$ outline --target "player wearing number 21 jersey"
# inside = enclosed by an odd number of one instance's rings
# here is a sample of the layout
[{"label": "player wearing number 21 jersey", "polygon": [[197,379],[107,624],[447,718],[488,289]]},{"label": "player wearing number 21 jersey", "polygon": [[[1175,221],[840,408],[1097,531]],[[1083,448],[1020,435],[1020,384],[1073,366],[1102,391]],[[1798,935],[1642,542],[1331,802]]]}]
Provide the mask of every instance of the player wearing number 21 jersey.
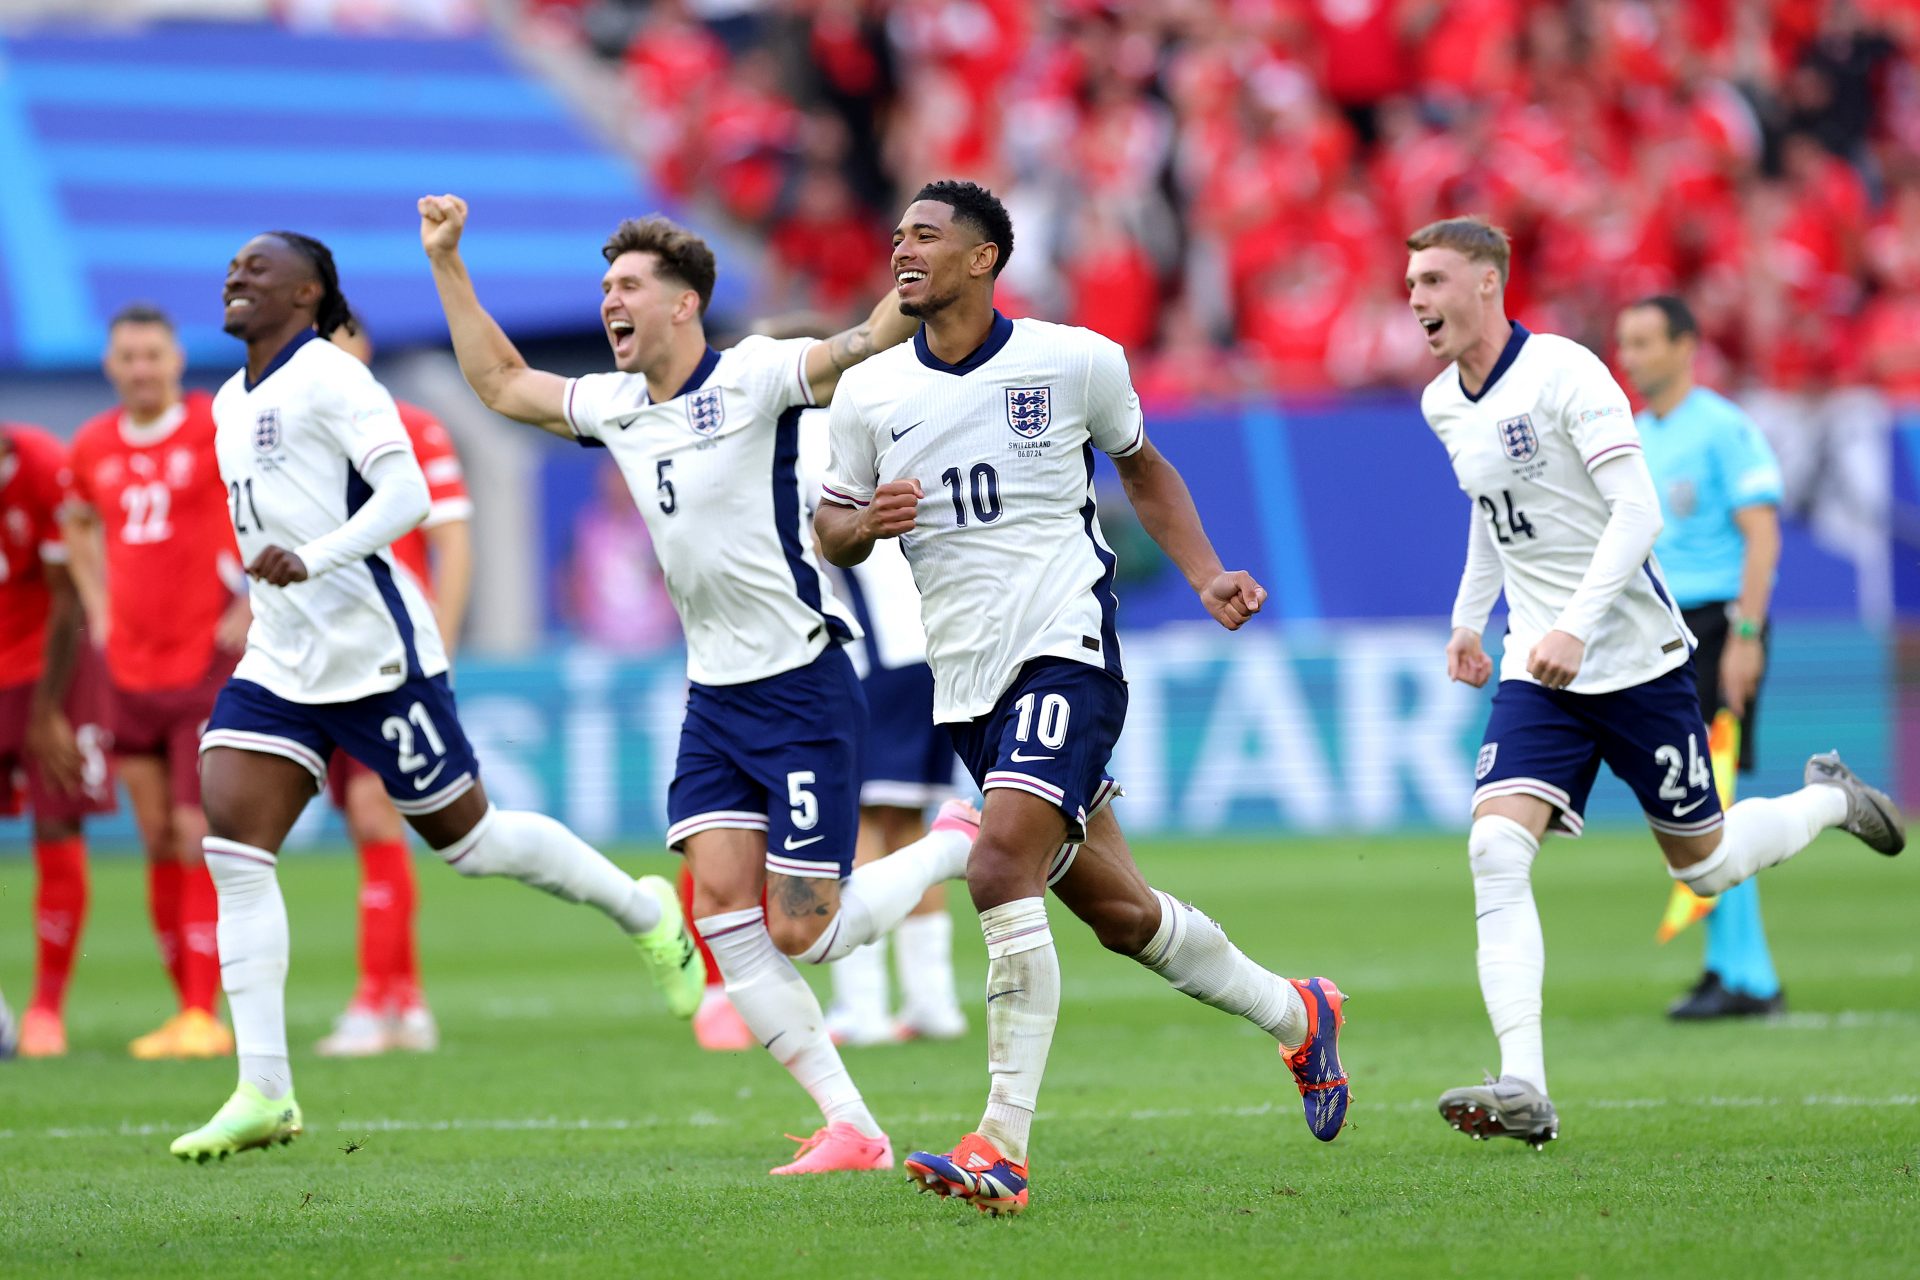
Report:
[{"label": "player wearing number 21 jersey", "polygon": [[832,459],[815,525],[828,558],[843,567],[862,563],[880,539],[900,537],[919,590],[935,689],[934,714],[987,799],[967,875],[990,958],[987,991],[991,1087],[983,1122],[950,1153],[916,1152],[906,1164],[917,1185],[1000,1214],[1027,1206],[1028,1137],[1060,1000],[1060,974],[1042,897],[1049,886],[1112,949],[1133,957],[1194,998],[1245,1017],[1273,1036],[1303,1095],[1311,1131],[1328,1141],[1343,1127],[1348,1093],[1336,1049],[1341,993],[1325,978],[1293,983],[1254,964],[1205,915],[1145,885],[1107,804],[1119,791],[1105,771],[1124,720],[1127,694],[1115,623],[1114,556],[1100,532],[1093,490],[1097,453],[1110,456],[1145,527],[1179,567],[1211,616],[1232,631],[1258,612],[1266,593],[1247,573],[1223,570],[1178,473],[1149,442],[1121,348],[1088,330],[1002,316],[993,306],[994,280],[1014,246],[1010,218],[994,195],[972,183],[944,181],[923,188],[895,231],[892,268],[902,309],[924,321],[913,341],[848,373],[830,412]]},{"label": "player wearing number 21 jersey", "polygon": [[1407,239],[1409,304],[1446,369],[1426,388],[1421,405],[1470,503],[1468,556],[1453,611],[1448,674],[1478,688],[1493,674],[1480,635],[1503,588],[1510,613],[1500,680],[1478,760],[1469,847],[1475,887],[1479,977],[1503,1058],[1500,1078],[1443,1094],[1438,1108],[1451,1125],[1476,1137],[1511,1136],[1538,1145],[1557,1137],[1558,1119],[1546,1089],[1540,1021],[1544,944],[1529,881],[1531,864],[1548,829],[1579,835],[1585,802],[1603,761],[1634,790],[1675,879],[1713,895],[1800,851],[1824,828],[1841,826],[1884,854],[1900,852],[1904,822],[1888,797],[1864,784],[1832,753],[1809,760],[1804,790],[1776,799],[1748,799],[1721,814],[1690,660],[1693,640],[1651,554],[1662,516],[1626,398],[1598,358],[1568,339],[1530,332],[1504,315],[1510,251],[1505,233],[1479,219],[1457,217],[1422,228]]},{"label": "player wearing number 21 jersey", "polygon": [[239,1060],[239,1087],[209,1122],[171,1144],[175,1156],[200,1161],[295,1138],[302,1130],[287,1057],[284,999],[290,937],[276,872],[278,846],[324,778],[336,746],[378,773],[395,807],[448,863],[464,875],[505,875],[569,901],[591,903],[632,936],[675,1010],[690,1017],[704,977],[670,885],[656,876],[636,882],[550,817],[492,808],[457,714],[443,645],[430,608],[410,574],[396,573],[389,545],[429,515],[429,490],[393,401],[359,359],[325,339],[353,322],[328,248],[297,232],[270,232],[247,241],[229,265],[224,292],[226,332],[245,341],[248,360],[215,397],[216,451],[242,558],[256,583],[247,652],[219,696],[201,745],[206,857],[219,894],[219,948]]}]

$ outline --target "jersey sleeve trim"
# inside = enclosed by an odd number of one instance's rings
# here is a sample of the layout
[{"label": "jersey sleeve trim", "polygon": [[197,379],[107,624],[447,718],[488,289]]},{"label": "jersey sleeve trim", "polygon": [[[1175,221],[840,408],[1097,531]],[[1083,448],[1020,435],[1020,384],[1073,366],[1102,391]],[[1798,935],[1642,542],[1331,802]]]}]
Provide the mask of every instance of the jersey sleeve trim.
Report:
[{"label": "jersey sleeve trim", "polygon": [[405,451],[409,449],[408,441],[403,438],[388,440],[374,444],[365,451],[355,465],[355,470],[364,475],[368,466],[376,459],[396,451]]},{"label": "jersey sleeve trim", "polygon": [[468,497],[452,497],[435,501],[431,504],[428,516],[423,522],[421,527],[428,528],[455,522],[470,520],[473,514],[473,503]]},{"label": "jersey sleeve trim", "polygon": [[870,500],[864,501],[829,485],[823,483],[822,488],[823,500],[834,504],[856,508],[863,509],[870,505]]},{"label": "jersey sleeve trim", "polygon": [[1124,447],[1117,450],[1109,451],[1108,456],[1115,459],[1121,459],[1132,456],[1141,450],[1145,443],[1145,435],[1144,420],[1137,426],[1132,440]]},{"label": "jersey sleeve trim", "polygon": [[795,370],[799,384],[802,403],[809,407],[818,407],[813,395],[812,389],[806,374],[806,360],[816,343],[811,342],[801,347],[796,361]]},{"label": "jersey sleeve trim", "polygon": [[1591,471],[1597,463],[1614,455],[1624,450],[1641,450],[1641,445],[1636,441],[1627,441],[1614,444],[1600,450],[1585,460],[1586,469]]}]

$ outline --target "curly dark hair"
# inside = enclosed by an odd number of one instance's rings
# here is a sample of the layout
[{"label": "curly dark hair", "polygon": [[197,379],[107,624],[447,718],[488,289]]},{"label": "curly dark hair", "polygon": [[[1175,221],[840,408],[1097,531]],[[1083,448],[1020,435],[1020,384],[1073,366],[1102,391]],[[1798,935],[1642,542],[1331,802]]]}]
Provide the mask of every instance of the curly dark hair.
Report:
[{"label": "curly dark hair", "polygon": [[717,267],[714,253],[700,237],[660,214],[652,214],[645,217],[622,221],[602,248],[603,257],[610,265],[627,252],[642,252],[655,256],[659,276],[677,281],[698,293],[701,313],[705,314],[715,286]]},{"label": "curly dark hair", "polygon": [[970,181],[948,179],[926,183],[914,197],[914,201],[927,200],[948,204],[954,211],[955,220],[971,226],[985,242],[993,243],[998,251],[992,274],[997,277],[1010,259],[1014,246],[1014,236],[1010,216],[1002,203],[990,190]]},{"label": "curly dark hair", "polygon": [[350,333],[356,332],[352,311],[339,286],[337,269],[330,249],[321,241],[297,232],[281,230],[267,233],[289,245],[308,260],[324,292],[315,307],[314,327],[322,338],[329,337],[335,330],[344,328]]}]

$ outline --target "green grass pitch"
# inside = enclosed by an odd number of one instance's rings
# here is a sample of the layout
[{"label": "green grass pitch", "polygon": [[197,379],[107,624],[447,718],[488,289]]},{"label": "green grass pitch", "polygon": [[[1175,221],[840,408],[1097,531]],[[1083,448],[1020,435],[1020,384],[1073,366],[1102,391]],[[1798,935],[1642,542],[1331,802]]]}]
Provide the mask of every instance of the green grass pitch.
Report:
[{"label": "green grass pitch", "polygon": [[[1549,945],[1546,1036],[1563,1139],[1537,1156],[1519,1143],[1476,1144],[1445,1128],[1433,1100],[1498,1062],[1474,981],[1471,891],[1459,837],[1151,843],[1140,854],[1152,880],[1208,909],[1251,954],[1290,975],[1331,974],[1353,998],[1344,1049],[1356,1095],[1351,1127],[1331,1146],[1312,1141],[1268,1039],[1178,995],[1130,961],[1104,953],[1056,906],[1066,992],[1036,1130],[1033,1207],[1022,1219],[988,1220],[959,1204],[916,1195],[900,1173],[769,1179],[814,1119],[804,1095],[762,1055],[705,1056],[663,1011],[613,928],[509,883],[469,883],[421,860],[423,964],[446,1044],[436,1055],[327,1063],[307,1051],[351,988],[353,862],[340,855],[291,856],[282,870],[295,938],[289,1009],[307,1136],[292,1146],[192,1168],[165,1155],[170,1137],[204,1119],[232,1088],[231,1063],[135,1064],[123,1045],[166,1012],[136,859],[96,858],[93,913],[70,1001],[71,1057],[0,1065],[0,1273],[96,1275],[981,1276],[1914,1276],[1920,1263],[1920,867],[1887,863],[1837,835],[1767,878],[1762,894],[1793,1012],[1775,1023],[1676,1028],[1660,1012],[1698,967],[1698,935],[1657,950],[1651,936],[1669,885],[1647,837],[1622,831],[1551,844],[1536,871]],[[949,1145],[977,1119],[985,1085],[983,1034],[961,1043],[850,1050],[846,1057],[900,1152]],[[0,979],[16,1005],[28,992],[30,866],[0,859]],[[984,952],[966,912],[957,931],[963,992],[980,990]],[[626,865],[669,870],[666,859],[634,857]]]}]

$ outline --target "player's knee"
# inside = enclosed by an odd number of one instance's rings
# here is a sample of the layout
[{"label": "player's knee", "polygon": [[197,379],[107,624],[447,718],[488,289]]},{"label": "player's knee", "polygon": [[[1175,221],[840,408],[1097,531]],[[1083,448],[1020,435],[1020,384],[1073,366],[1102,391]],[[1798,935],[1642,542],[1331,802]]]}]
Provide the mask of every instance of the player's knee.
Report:
[{"label": "player's knee", "polygon": [[993,833],[983,830],[975,840],[968,859],[967,882],[976,910],[984,910],[1020,898],[1044,894],[1046,862],[1034,860]]},{"label": "player's knee", "polygon": [[812,915],[797,917],[775,910],[769,912],[767,923],[768,931],[777,949],[789,957],[801,957],[817,943],[829,921],[825,918]]},{"label": "player's knee", "polygon": [[1468,845],[1472,873],[1477,884],[1517,879],[1526,882],[1530,877],[1530,869],[1540,846],[1526,827],[1511,818],[1498,815],[1487,815],[1475,819],[1470,830]]}]

